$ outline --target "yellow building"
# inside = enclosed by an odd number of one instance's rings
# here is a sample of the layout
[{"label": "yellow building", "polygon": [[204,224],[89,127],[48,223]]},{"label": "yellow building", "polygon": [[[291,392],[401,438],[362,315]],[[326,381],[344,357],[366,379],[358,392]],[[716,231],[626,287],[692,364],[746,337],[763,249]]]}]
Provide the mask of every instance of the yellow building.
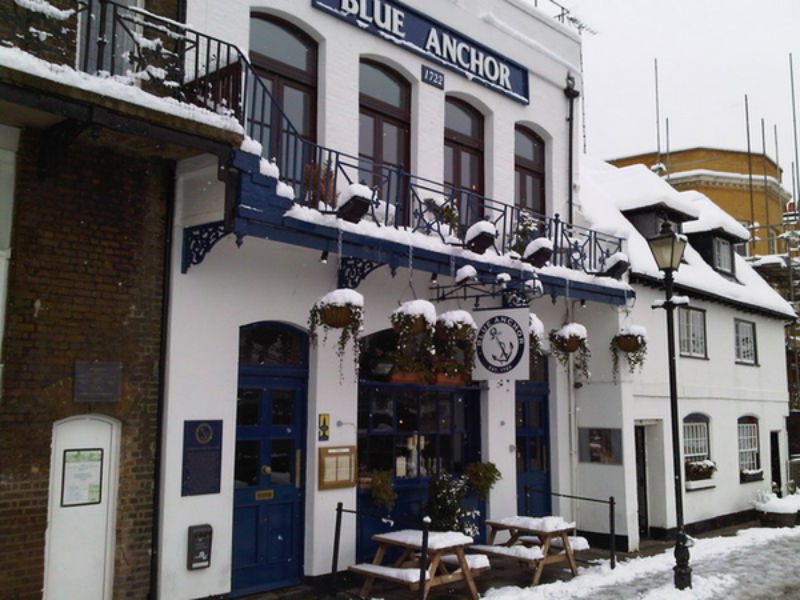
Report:
[{"label": "yellow building", "polygon": [[[750,243],[741,245],[738,249],[739,253],[752,256],[782,253],[786,251],[785,246],[779,236],[784,230],[783,216],[792,196],[781,186],[782,169],[767,155],[705,147],[700,147],[670,152],[660,156],[661,169],[672,186],[679,190],[697,190],[710,198],[718,205],[752,231],[753,237]],[[659,156],[655,153],[646,153],[608,161],[618,167],[641,163],[656,170]]]}]

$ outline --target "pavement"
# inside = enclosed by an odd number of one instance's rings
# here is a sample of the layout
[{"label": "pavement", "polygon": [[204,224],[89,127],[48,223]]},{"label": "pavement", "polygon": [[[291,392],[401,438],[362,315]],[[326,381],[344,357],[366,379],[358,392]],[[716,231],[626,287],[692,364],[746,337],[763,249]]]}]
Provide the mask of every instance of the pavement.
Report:
[{"label": "pavement", "polygon": [[[335,589],[328,585],[326,590],[304,585],[247,597],[242,600],[342,600],[359,598],[358,594],[361,582],[360,578],[340,574],[339,582]],[[496,559],[491,559],[492,568],[475,579],[478,591],[482,594],[490,589],[511,586],[527,587],[531,585],[532,572],[526,568],[520,568],[518,562],[510,559]],[[370,596],[375,599],[388,600],[416,600],[416,594],[397,584],[376,581]],[[617,552],[617,561],[624,561],[632,558],[657,555],[674,546],[674,541],[643,540],[639,551],[633,553]],[[428,600],[469,600],[470,596],[465,585],[461,581],[449,586],[442,586],[431,591]],[[562,564],[546,565],[539,585],[568,580],[573,577],[566,562]],[[578,568],[588,566],[609,558],[609,551],[602,549],[591,549],[577,554]],[[741,529],[760,526],[758,522],[754,521],[724,528],[707,531],[694,537],[698,538],[715,537],[734,535]]]}]

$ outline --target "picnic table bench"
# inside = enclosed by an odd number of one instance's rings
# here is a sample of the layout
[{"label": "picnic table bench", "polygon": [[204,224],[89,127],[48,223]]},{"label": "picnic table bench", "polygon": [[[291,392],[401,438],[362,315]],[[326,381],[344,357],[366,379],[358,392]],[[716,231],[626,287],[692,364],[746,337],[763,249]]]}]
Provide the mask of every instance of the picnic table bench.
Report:
[{"label": "picnic table bench", "polygon": [[[544,565],[567,561],[573,575],[578,575],[570,534],[575,528],[575,522],[566,522],[560,517],[527,517],[515,516],[496,520],[487,520],[486,523],[490,529],[487,545],[472,546],[470,549],[490,556],[515,559],[533,570],[532,586],[539,584]],[[508,532],[510,537],[506,542],[495,544],[496,537],[499,532]]]},{"label": "picnic table bench", "polygon": [[[349,570],[366,577],[360,592],[361,598],[368,597],[375,579],[381,579],[405,585],[412,591],[418,591],[420,585],[424,585],[424,598],[427,598],[430,589],[437,586],[465,580],[473,600],[477,600],[478,593],[473,580],[474,576],[490,568],[488,558],[482,554],[465,556],[464,549],[472,543],[472,538],[457,532],[430,532],[427,545],[428,563],[425,582],[420,582],[420,570],[417,553],[421,551],[423,531],[419,530],[402,530],[371,536],[379,545],[372,563],[362,563],[350,566]],[[382,564],[387,551],[393,547],[402,548],[402,554],[390,567]]]}]

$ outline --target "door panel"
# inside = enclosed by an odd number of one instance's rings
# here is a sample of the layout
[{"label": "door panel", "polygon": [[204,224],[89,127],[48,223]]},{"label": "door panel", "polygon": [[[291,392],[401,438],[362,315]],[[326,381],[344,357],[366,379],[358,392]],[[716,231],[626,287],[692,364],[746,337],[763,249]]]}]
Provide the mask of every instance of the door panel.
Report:
[{"label": "door panel", "polygon": [[549,515],[551,510],[549,459],[548,412],[548,387],[545,382],[517,382],[516,393],[516,433],[518,514],[523,515],[538,516]]},{"label": "door panel", "polygon": [[263,379],[241,376],[237,410],[237,433],[235,469],[232,595],[237,596],[296,584],[302,582],[303,496],[303,457],[305,422],[305,385],[291,380]]}]

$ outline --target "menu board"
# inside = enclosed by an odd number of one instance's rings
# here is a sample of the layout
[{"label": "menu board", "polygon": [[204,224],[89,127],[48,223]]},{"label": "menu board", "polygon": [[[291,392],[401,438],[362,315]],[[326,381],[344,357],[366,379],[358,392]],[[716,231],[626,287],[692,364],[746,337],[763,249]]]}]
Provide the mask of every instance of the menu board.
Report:
[{"label": "menu board", "polygon": [[102,482],[103,450],[98,448],[92,449],[69,449],[64,451],[62,484],[61,493],[61,506],[66,507],[99,504],[102,498]]}]

